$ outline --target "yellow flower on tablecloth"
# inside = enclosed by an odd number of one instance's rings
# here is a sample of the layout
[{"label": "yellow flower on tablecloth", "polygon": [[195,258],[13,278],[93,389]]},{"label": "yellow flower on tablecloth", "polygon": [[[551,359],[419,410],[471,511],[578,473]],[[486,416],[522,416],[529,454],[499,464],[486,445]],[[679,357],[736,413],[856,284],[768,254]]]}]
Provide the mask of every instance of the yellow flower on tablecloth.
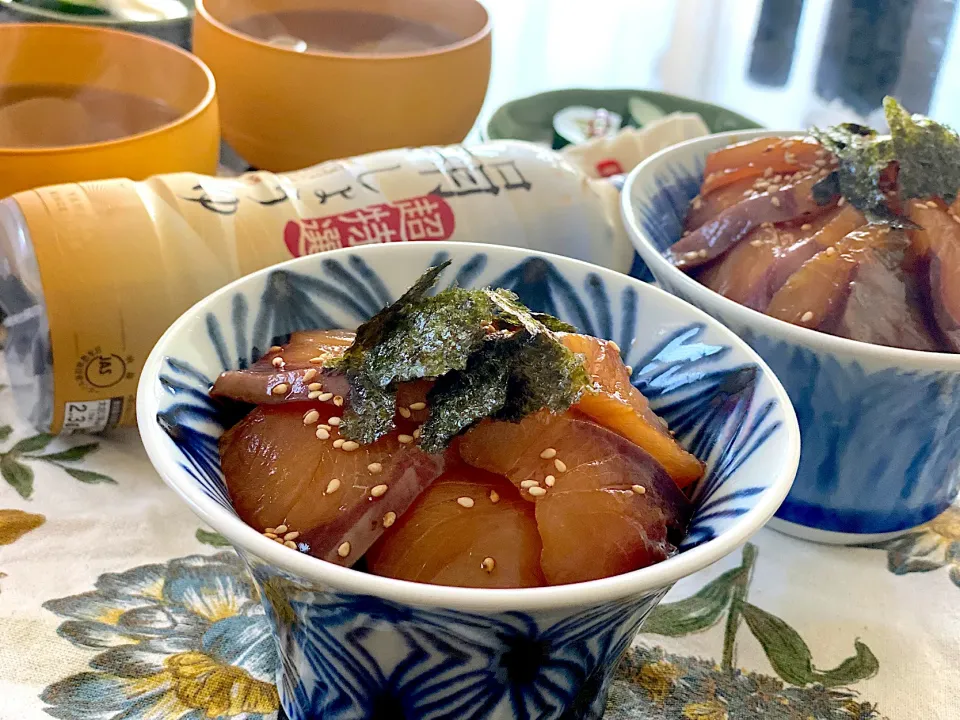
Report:
[{"label": "yellow flower on tablecloth", "polygon": [[953,506],[933,520],[905,534],[891,540],[873,544],[867,547],[887,550],[888,569],[895,574],[902,575],[918,572],[929,572],[949,567],[948,576],[954,584],[960,587],[960,507]]},{"label": "yellow flower on tablecloth", "polygon": [[214,719],[273,720],[279,709],[279,696],[273,683],[278,663],[267,621],[256,592],[239,558],[232,551],[210,556],[191,556],[160,564],[142,566],[122,573],[101,575],[94,591],[45,603],[44,607],[65,619],[57,633],[77,646],[102,651],[90,660],[91,672],[79,673],[51,685],[41,695],[49,715],[66,720],[175,720]]}]

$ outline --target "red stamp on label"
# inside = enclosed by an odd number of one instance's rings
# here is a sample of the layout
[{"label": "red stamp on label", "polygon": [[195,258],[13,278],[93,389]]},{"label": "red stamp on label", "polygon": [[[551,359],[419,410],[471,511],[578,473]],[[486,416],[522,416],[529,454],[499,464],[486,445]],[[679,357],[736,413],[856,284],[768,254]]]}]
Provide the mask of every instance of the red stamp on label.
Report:
[{"label": "red stamp on label", "polygon": [[597,163],[595,167],[600,177],[608,177],[619,174],[622,174],[624,171],[620,163],[615,159],[606,159]]},{"label": "red stamp on label", "polygon": [[284,241],[292,256],[297,257],[339,248],[381,243],[426,240],[447,240],[455,230],[455,219],[453,210],[444,198],[434,195],[427,195],[393,202],[371,205],[339,214],[288,222],[284,229]]}]

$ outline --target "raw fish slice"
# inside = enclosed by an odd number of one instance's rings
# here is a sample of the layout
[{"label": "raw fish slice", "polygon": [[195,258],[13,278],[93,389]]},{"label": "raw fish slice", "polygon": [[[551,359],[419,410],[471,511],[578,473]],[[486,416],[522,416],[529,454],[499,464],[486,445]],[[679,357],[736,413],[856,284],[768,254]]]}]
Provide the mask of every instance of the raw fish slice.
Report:
[{"label": "raw fish slice", "polygon": [[558,416],[543,410],[516,423],[485,421],[462,437],[460,448],[461,456],[468,464],[506,476],[521,489],[521,496],[537,503],[537,523],[543,543],[541,564],[546,580],[552,584],[584,581],[628,572],[662,560],[672,554],[688,523],[693,507],[659,463],[639,446],[572,411]]},{"label": "raw fish slice", "polygon": [[793,173],[801,169],[814,167],[818,160],[825,164],[832,158],[816,141],[808,137],[776,138],[765,137],[735,144],[713,152],[708,156],[704,171],[705,175],[702,191],[705,195],[717,189],[746,178],[761,177],[768,171],[768,177]]},{"label": "raw fish slice", "polygon": [[320,383],[322,392],[343,398],[347,397],[349,389],[346,379],[341,374],[323,370],[323,361],[341,356],[353,342],[355,332],[342,330],[294,332],[288,343],[281,348],[271,349],[248,369],[228,371],[221,374],[211,390],[211,396],[224,397],[254,404],[275,404],[308,400],[311,392],[317,392],[316,383]]},{"label": "raw fish slice", "polygon": [[951,351],[960,353],[960,220],[958,216],[946,210],[938,203],[930,201],[935,207],[919,202],[912,202],[909,213],[911,219],[923,228],[910,234],[913,244],[924,248],[929,258],[928,283],[933,316]]},{"label": "raw fish slice", "polygon": [[372,573],[403,580],[464,587],[491,588],[538,587],[546,584],[540,566],[541,544],[533,505],[521,499],[519,492],[506,478],[464,465],[446,472],[420,495],[416,502],[382,536],[366,555],[367,565]]},{"label": "raw fish slice", "polygon": [[755,178],[749,177],[725,186],[705,195],[699,195],[692,201],[684,223],[684,231],[689,232],[694,231],[726,209],[753,195]]},{"label": "raw fish slice", "polygon": [[701,283],[729,299],[761,312],[766,308],[777,289],[807,260],[817,252],[817,246],[811,237],[796,239],[794,235],[771,225],[765,225],[754,230],[746,240],[738,244],[714,264],[706,268],[696,277]]},{"label": "raw fish slice", "polygon": [[668,259],[678,268],[686,270],[704,265],[722,255],[764,223],[804,222],[830,211],[834,205],[818,205],[812,195],[812,187],[821,177],[815,173],[797,179],[794,183],[777,190],[746,199],[724,211],[694,232],[682,238],[668,250]]},{"label": "raw fish slice", "polygon": [[601,425],[634,442],[653,456],[667,471],[679,487],[684,487],[703,476],[703,464],[680,446],[669,432],[664,421],[653,412],[646,398],[630,383],[630,376],[621,358],[619,349],[614,343],[585,335],[560,333],[559,337],[566,347],[584,357],[585,366],[595,386],[583,394],[575,408],[589,416]]},{"label": "raw fish slice", "polygon": [[903,241],[886,247],[871,248],[865,251],[860,259],[845,307],[837,325],[831,332],[858,341],[917,350],[936,351],[939,345],[927,329],[919,312],[916,299],[912,297],[901,264],[908,241],[903,233],[891,232],[889,237]]},{"label": "raw fish slice", "polygon": [[[220,446],[221,464],[232,504],[244,522],[261,531],[281,525],[300,534],[295,541],[306,544],[309,554],[343,565],[353,565],[383,531],[383,518],[389,511],[401,516],[415,499],[443,470],[443,457],[424,454],[413,443],[401,444],[395,432],[367,446],[339,444],[336,426],[330,422],[332,412],[340,410],[318,403],[259,406],[223,436]],[[316,420],[308,414],[315,410],[320,414]],[[386,486],[386,491],[380,496],[377,486]],[[348,542],[345,554],[340,549]]]},{"label": "raw fish slice", "polygon": [[823,325],[837,321],[845,305],[858,265],[868,248],[884,246],[888,241],[889,227],[881,225],[870,225],[849,233],[836,245],[825,248],[804,263],[775,294],[767,308],[766,314],[790,323],[810,328],[819,328]]}]

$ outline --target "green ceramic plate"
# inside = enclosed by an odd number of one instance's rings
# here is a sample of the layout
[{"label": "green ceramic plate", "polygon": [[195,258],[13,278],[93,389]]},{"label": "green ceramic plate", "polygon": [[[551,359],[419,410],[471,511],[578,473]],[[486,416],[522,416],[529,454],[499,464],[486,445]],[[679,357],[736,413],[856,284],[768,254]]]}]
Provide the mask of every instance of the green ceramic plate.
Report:
[{"label": "green ceramic plate", "polygon": [[542,93],[510,101],[496,110],[486,125],[485,134],[488,139],[517,139],[550,144],[553,138],[552,116],[566,107],[580,105],[606,109],[620,114],[625,118],[629,117],[629,98],[638,97],[662,109],[665,113],[678,112],[694,112],[700,115],[712,132],[762,128],[760,124],[746,117],[720,106],[670,94],[651,91],[622,89],[565,89]]}]

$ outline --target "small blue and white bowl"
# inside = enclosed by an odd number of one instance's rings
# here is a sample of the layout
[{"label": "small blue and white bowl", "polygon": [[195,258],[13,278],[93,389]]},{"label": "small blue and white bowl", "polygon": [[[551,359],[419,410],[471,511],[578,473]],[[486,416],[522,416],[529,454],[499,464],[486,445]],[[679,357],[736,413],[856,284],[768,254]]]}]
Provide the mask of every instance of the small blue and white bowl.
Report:
[{"label": "small blue and white bowl", "polygon": [[[247,564],[260,592],[280,656],[278,684],[283,707],[291,720],[395,720],[399,718],[539,718],[601,718],[612,671],[647,615],[674,582],[722,558],[750,537],[771,517],[789,490],[799,459],[799,428],[785,391],[760,358],[724,326],[665,292],[615,272],[557,256],[486,245],[424,242],[370,246],[304,257],[243,278],[206,298],[181,317],[161,338],[142,370],[137,403],[139,427],[148,455],[162,477],[203,520],[230,540]],[[450,258],[439,284],[513,288],[530,307],[555,314],[586,332],[617,341],[633,370],[633,379],[689,449],[707,461],[707,472],[694,491],[697,510],[681,553],[658,565],[615,577],[580,584],[537,589],[485,590],[432,586],[379,577],[331,564],[276,544],[240,520],[227,500],[216,444],[232,418],[207,395],[212,380],[223,370],[244,367],[296,329],[353,328],[400,295],[426,268]]]},{"label": "small blue and white bowl", "polygon": [[622,211],[627,230],[640,256],[660,286],[720,320],[748,342],[772,368],[787,389],[798,416],[802,435],[802,454],[797,480],[770,526],[792,535],[821,542],[856,545],[891,538],[934,518],[948,507],[960,491],[960,355],[898,349],[848,340],[780,321],[726,299],[674,267],[665,257],[665,251],[680,238],[689,203],[698,194],[708,153],[732,143],[761,136],[788,136],[798,132],[745,131],[711,135],[673,146],[645,160],[627,178],[622,193]]}]

